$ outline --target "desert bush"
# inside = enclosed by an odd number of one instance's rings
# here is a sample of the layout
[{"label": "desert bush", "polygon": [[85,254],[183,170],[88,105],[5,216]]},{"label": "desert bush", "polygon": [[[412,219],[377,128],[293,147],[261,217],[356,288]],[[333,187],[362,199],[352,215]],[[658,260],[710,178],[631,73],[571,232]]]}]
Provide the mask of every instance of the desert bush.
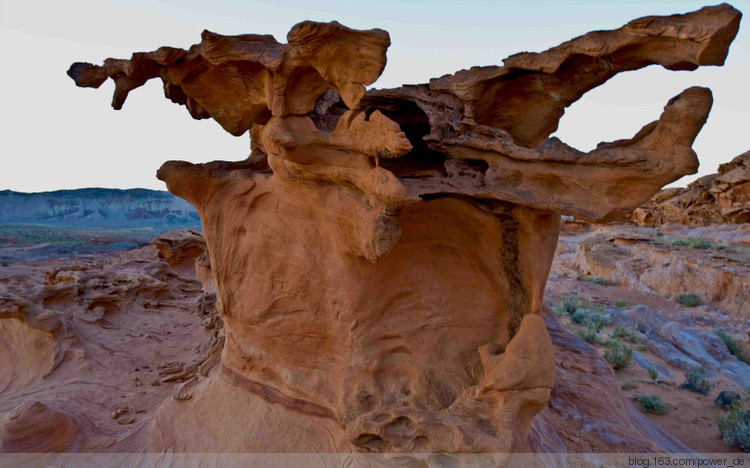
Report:
[{"label": "desert bush", "polygon": [[656,381],[658,377],[658,373],[657,370],[653,367],[649,367],[647,370],[649,377],[654,381]]},{"label": "desert bush", "polygon": [[610,281],[604,278],[600,277],[592,277],[580,276],[577,279],[578,281],[582,281],[595,284],[604,285],[611,285],[614,284]]},{"label": "desert bush", "polygon": [[595,309],[593,310],[586,308],[580,308],[570,315],[570,320],[574,323],[581,325],[587,325],[591,324],[600,330],[605,326],[609,325],[611,321],[609,317],[599,310]]},{"label": "desert bush", "polygon": [[670,405],[665,402],[662,398],[657,395],[641,395],[638,399],[639,404],[640,403],[642,412],[647,413],[651,413],[659,415],[667,414],[670,410]]},{"label": "desert bush", "polygon": [[625,308],[628,305],[626,301],[622,300],[617,300],[614,305],[617,310],[621,310]]},{"label": "desert bush", "polygon": [[627,368],[632,362],[633,350],[623,345],[618,341],[613,339],[607,342],[606,346],[607,348],[604,354],[604,359],[616,370]]},{"label": "desert bush", "polygon": [[717,425],[724,441],[731,445],[737,446],[746,453],[750,453],[750,411],[746,411],[742,409],[738,401],[734,401],[727,417],[720,415],[717,418]]},{"label": "desert bush", "polygon": [[562,316],[573,314],[577,310],[579,306],[578,302],[568,298],[567,298],[562,301],[558,302],[553,305],[553,309],[558,317],[564,317]]},{"label": "desert bush", "polygon": [[677,296],[675,300],[677,303],[686,307],[694,307],[702,305],[703,303],[699,296],[693,293],[688,294],[684,294]]},{"label": "desert bush", "polygon": [[630,343],[639,343],[639,333],[637,330],[623,327],[621,326],[616,326],[614,332],[614,337],[621,338]]},{"label": "desert bush", "polygon": [[716,405],[726,410],[731,408],[735,402],[739,402],[741,398],[740,394],[736,392],[726,391],[721,391],[715,400]]},{"label": "desert bush", "polygon": [[723,328],[718,328],[715,333],[722,339],[730,353],[735,356],[738,360],[742,361],[750,365],[750,357],[745,355],[744,354],[740,345],[739,341],[727,334]]},{"label": "desert bush", "polygon": [[705,378],[708,372],[704,367],[694,367],[685,371],[685,383],[681,384],[681,388],[685,388],[692,391],[706,395],[708,395],[714,387],[716,385]]},{"label": "desert bush", "polygon": [[600,344],[599,334],[602,328],[593,323],[589,322],[584,326],[576,330],[576,335],[583,340],[590,344]]},{"label": "desert bush", "polygon": [[686,240],[688,246],[698,249],[707,249],[712,247],[712,244],[699,237],[691,237]]},{"label": "desert bush", "polygon": [[699,237],[691,237],[686,239],[675,239],[670,241],[671,245],[682,246],[687,246],[698,249],[707,249],[712,247],[712,244]]},{"label": "desert bush", "polygon": [[685,246],[697,249],[704,249],[723,250],[727,248],[727,246],[723,244],[710,242],[700,237],[690,237],[688,238],[668,239],[669,244],[677,246]]},{"label": "desert bush", "polygon": [[634,389],[638,388],[637,387],[636,383],[635,383],[631,381],[629,381],[622,383],[620,387],[622,389],[620,390],[626,391]]}]

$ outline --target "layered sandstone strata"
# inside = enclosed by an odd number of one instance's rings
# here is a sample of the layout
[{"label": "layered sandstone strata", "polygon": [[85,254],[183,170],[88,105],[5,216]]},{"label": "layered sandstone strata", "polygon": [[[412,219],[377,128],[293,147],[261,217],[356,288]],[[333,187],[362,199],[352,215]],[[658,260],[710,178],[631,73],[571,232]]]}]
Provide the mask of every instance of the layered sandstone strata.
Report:
[{"label": "layered sandstone strata", "polygon": [[647,202],[633,212],[631,219],[642,226],[656,226],[667,223],[676,223],[693,227],[729,223],[737,224],[750,223],[750,150],[721,165],[717,173],[702,177],[684,188],[670,188],[659,192]]},{"label": "layered sandstone strata", "polygon": [[366,91],[384,69],[390,36],[383,30],[356,31],[335,23],[301,22],[290,31],[287,45],[261,35],[224,36],[205,31],[201,42],[187,50],[165,47],[124,60],[107,59],[102,67],[76,62],[68,72],[79,86],[98,87],[108,78],[115,80],[114,108],[120,109],[129,92],[152,78],[161,77],[167,99],[186,106],[193,118],[212,118],[235,136],[249,131],[254,151],[246,161],[194,164],[170,160],[157,173],[172,192],[195,204],[203,223],[226,338],[220,373],[197,384],[188,403],[173,401],[164,404],[150,430],[151,450],[328,452],[332,451],[525,451],[532,418],[545,406],[554,383],[555,363],[550,339],[541,316],[543,291],[556,245],[561,212],[592,221],[611,220],[634,209],[664,185],[696,170],[698,162],[691,146],[708,115],[713,100],[709,89],[692,87],[669,101],[660,119],[645,126],[632,139],[603,144],[586,154],[550,137],[566,107],[619,72],[657,64],[676,71],[722,64],[739,26],[740,12],[726,4],[683,15],[640,18],[617,30],[592,32],[542,53],[522,53],[507,58],[504,66],[472,68],[416,86]]}]

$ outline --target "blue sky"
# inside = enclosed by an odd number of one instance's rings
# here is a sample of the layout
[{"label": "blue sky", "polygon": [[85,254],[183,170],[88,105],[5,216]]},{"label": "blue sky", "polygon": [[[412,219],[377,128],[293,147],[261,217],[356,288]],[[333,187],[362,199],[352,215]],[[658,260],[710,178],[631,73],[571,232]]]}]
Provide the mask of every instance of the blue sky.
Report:
[{"label": "blue sky", "polygon": [[[198,42],[204,28],[223,34],[270,33],[283,43],[290,27],[301,20],[337,21],[354,28],[383,28],[392,35],[386,70],[373,87],[382,88],[418,83],[471,66],[501,64],[503,58],[520,51],[541,51],[594,29],[614,29],[640,16],[680,13],[696,10],[706,3],[693,1],[581,1],[563,3],[535,0],[519,2],[487,1],[265,1],[23,1],[0,0],[0,190],[39,191],[90,186],[165,189],[154,173],[164,160],[175,159],[202,162],[218,159],[235,160],[245,159],[250,149],[248,136],[232,137],[212,121],[193,121],[185,110],[163,98],[160,82],[154,81],[132,92],[121,112],[109,108],[113,86],[110,81],[97,90],[77,88],[64,72],[75,60],[99,63],[107,57],[128,58],[132,52],[153,50],[163,45],[186,47]],[[715,172],[718,165],[749,149],[750,97],[746,83],[750,74],[750,35],[746,17],[724,67],[705,67],[693,72],[670,72],[657,67],[621,74],[568,108],[556,136],[582,150],[591,150],[599,142],[631,137],[644,125],[658,117],[667,101],[689,86],[708,86],[714,91],[714,111],[694,145],[702,165],[697,176]],[[743,0],[733,5],[747,14],[750,2]],[[684,185],[696,176],[681,179],[676,185]]]}]

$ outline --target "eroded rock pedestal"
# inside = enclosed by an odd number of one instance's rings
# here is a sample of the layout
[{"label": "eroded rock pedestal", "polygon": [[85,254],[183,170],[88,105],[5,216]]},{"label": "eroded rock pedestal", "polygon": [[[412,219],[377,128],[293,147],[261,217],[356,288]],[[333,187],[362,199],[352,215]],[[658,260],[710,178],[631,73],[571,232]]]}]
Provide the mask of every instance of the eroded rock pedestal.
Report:
[{"label": "eroded rock pedestal", "polygon": [[169,161],[157,173],[172,192],[195,204],[202,220],[226,336],[220,373],[197,384],[190,400],[165,402],[149,432],[150,450],[288,452],[370,451],[387,452],[524,451],[532,418],[547,404],[556,373],[552,344],[541,315],[543,290],[555,250],[561,212],[592,221],[611,220],[634,209],[667,183],[697,170],[698,162],[691,146],[713,103],[709,89],[692,87],[668,101],[660,120],[647,125],[631,139],[602,144],[585,154],[550,136],[567,106],[617,73],[656,64],[678,71],[722,64],[739,26],[740,13],[726,4],[679,16],[640,18],[617,30],[589,33],[542,53],[523,53],[507,58],[503,67],[472,68],[419,85],[387,90],[365,90],[383,71],[390,39],[383,30],[356,31],[334,23],[303,22],[292,28],[284,45],[269,36],[246,35],[229,37],[205,31],[201,42],[187,50],[165,47],[124,60],[108,59],[103,66],[75,63],[68,72],[79,86],[97,87],[110,77],[116,84],[113,106],[119,110],[129,91],[159,76],[169,100],[186,106],[193,118],[213,118],[234,136],[249,131],[254,151],[246,161],[201,164]]}]

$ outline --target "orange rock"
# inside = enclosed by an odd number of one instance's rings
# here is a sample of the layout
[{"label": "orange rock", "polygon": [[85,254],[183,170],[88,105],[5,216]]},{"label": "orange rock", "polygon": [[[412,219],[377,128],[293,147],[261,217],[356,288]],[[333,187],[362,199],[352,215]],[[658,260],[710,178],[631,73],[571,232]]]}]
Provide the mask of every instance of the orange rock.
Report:
[{"label": "orange rock", "polygon": [[0,420],[0,453],[39,453],[62,452],[66,451],[71,447],[78,437],[78,427],[75,421],[70,416],[55,410],[40,402],[36,401],[28,403],[24,403],[15,408]]},{"label": "orange rock", "polygon": [[165,260],[175,271],[179,272],[181,276],[193,278],[197,276],[198,258],[206,252],[206,244],[204,238],[199,232],[188,229],[183,230],[168,232],[161,235],[152,240],[152,244],[159,250],[159,256]]},{"label": "orange rock", "polygon": [[632,139],[603,144],[586,154],[549,137],[566,107],[619,72],[659,64],[675,71],[722,64],[739,26],[740,12],[725,4],[682,15],[642,18],[614,31],[595,31],[540,54],[516,54],[501,67],[474,68],[432,80],[429,84],[365,92],[384,69],[389,37],[383,30],[356,31],[335,23],[300,22],[282,45],[267,35],[224,36],[204,31],[201,43],[186,50],[165,47],[99,66],[77,63],[68,72],[79,86],[97,87],[109,77],[116,82],[113,106],[119,110],[129,92],[151,78],[161,77],[168,99],[185,106],[194,118],[213,118],[234,136],[250,131],[253,152],[245,161],[198,164],[169,160],[156,173],[170,191],[195,205],[203,223],[226,338],[219,374],[191,384],[189,404],[178,398],[165,402],[150,429],[151,451],[164,451],[415,452],[526,451],[532,417],[546,405],[554,379],[553,349],[541,318],[543,292],[556,246],[561,213],[593,221],[612,220],[634,209],[664,185],[698,169],[691,145],[707,118],[713,100],[708,89],[691,87],[669,101],[660,119],[644,127]]}]

